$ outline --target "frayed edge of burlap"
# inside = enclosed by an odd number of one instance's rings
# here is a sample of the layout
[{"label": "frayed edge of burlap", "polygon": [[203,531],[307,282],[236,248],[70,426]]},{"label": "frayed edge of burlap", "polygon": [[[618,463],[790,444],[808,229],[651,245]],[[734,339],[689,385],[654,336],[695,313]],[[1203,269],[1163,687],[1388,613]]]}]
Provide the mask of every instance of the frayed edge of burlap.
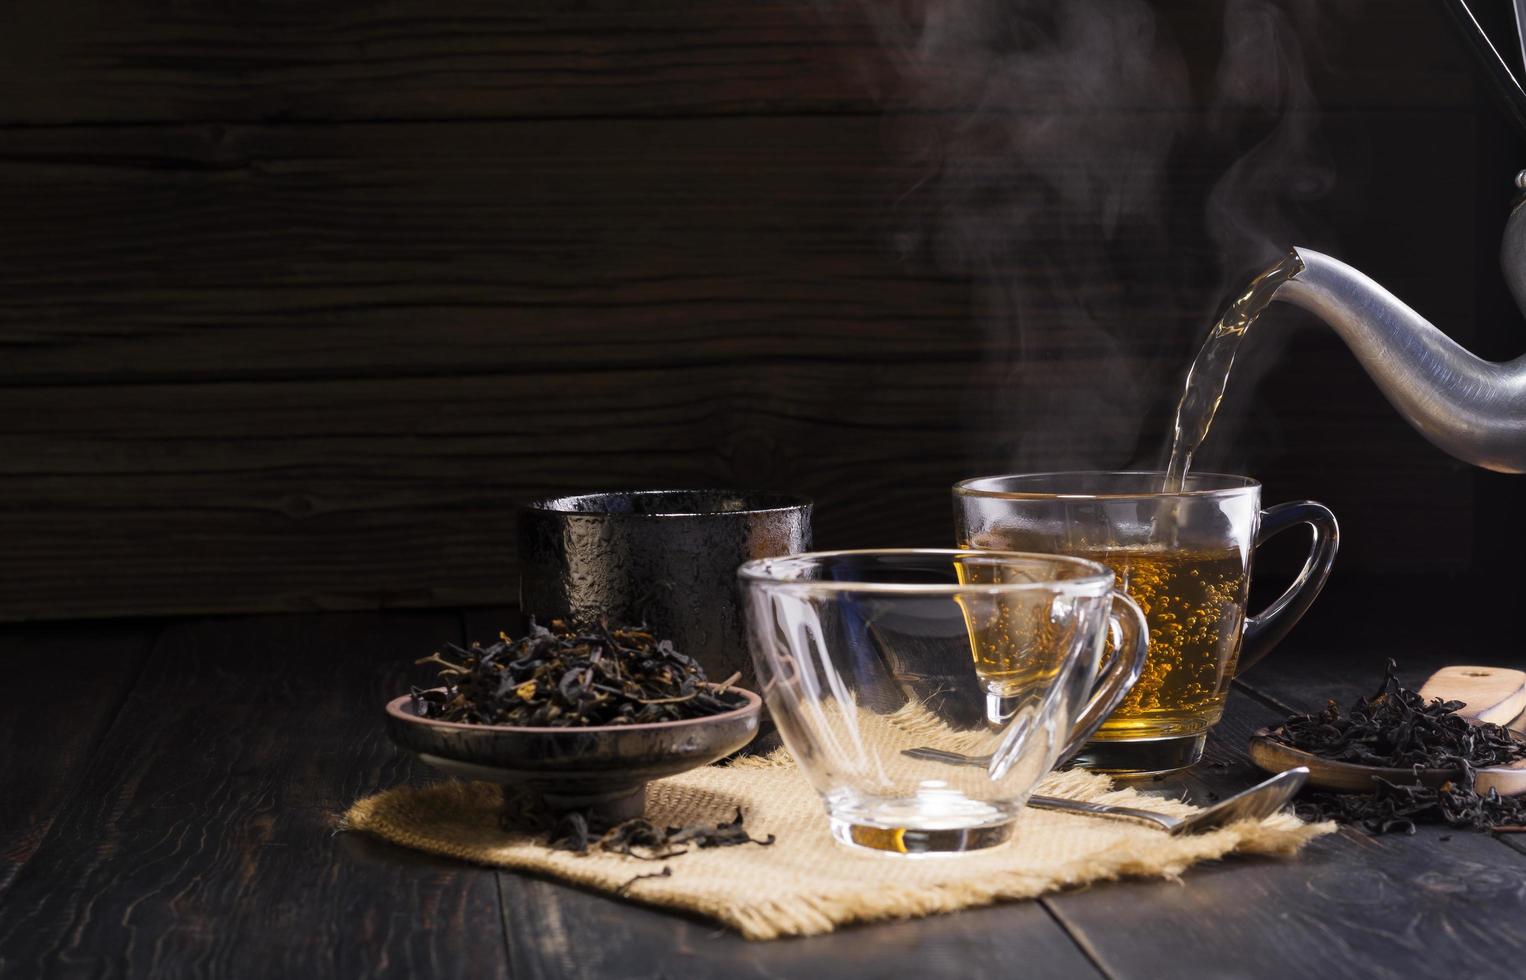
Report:
[{"label": "frayed edge of burlap", "polygon": [[[677,896],[643,896],[637,890],[623,897],[646,904],[709,916],[736,928],[746,939],[761,940],[822,934],[848,924],[925,916],[1004,901],[1030,899],[1057,890],[1129,877],[1177,879],[1190,865],[1235,854],[1289,856],[1313,839],[1337,830],[1335,823],[1306,823],[1285,812],[1259,821],[1243,821],[1206,834],[1172,838],[1171,856],[1138,852],[1136,842],[1124,842],[1066,864],[1035,872],[995,872],[979,880],[902,888],[879,888],[868,894],[798,894],[784,901],[704,902]],[[397,787],[356,802],[340,819],[339,829],[366,832],[413,849],[483,865],[545,874],[600,891],[609,890],[598,874],[581,872],[574,863],[550,869],[505,849],[503,833],[495,827],[485,827],[479,838],[448,841],[412,831],[419,822],[405,817],[410,809],[434,809],[442,799],[474,808],[497,808],[500,789],[492,784],[446,782],[424,787]],[[1192,806],[1148,796],[1128,788],[1096,793],[1111,781],[1105,776],[1079,770],[1052,775],[1102,802],[1143,803],[1165,812],[1192,812]],[[744,757],[731,764],[740,769],[780,769],[794,764],[785,752],[759,757]]]},{"label": "frayed edge of burlap", "polygon": [[828,933],[843,925],[944,913],[1006,901],[1030,899],[1062,889],[1131,877],[1176,879],[1192,864],[1220,858],[1232,853],[1283,856],[1295,853],[1310,840],[1337,829],[1334,823],[1307,824],[1285,813],[1262,821],[1243,821],[1211,833],[1174,839],[1190,844],[1166,860],[1139,855],[1125,842],[1077,861],[1040,872],[996,872],[981,880],[911,888],[880,888],[871,895],[793,895],[787,905],[776,901],[729,905],[707,913],[734,926],[746,939],[761,940]]}]

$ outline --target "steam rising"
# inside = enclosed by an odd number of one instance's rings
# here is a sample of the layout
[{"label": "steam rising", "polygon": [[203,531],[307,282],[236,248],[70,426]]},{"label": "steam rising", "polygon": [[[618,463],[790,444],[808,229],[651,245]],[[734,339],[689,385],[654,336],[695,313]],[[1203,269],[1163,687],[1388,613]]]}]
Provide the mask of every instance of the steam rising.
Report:
[{"label": "steam rising", "polygon": [[[1006,459],[1015,470],[1160,464],[1169,414],[1187,364],[1226,294],[1288,247],[1301,224],[1290,210],[1327,192],[1332,176],[1313,139],[1318,119],[1299,38],[1312,36],[1318,0],[1232,0],[1173,8],[1177,22],[1146,0],[909,0],[898,7],[868,7],[901,60],[904,105],[911,110],[912,149],[928,174],[902,204],[914,228],[902,245],[977,283],[980,315],[995,355],[977,389],[999,394],[969,408],[1007,436]],[[1200,27],[1208,17],[1223,19],[1218,39]],[[980,457],[991,460],[989,434],[981,434]],[[1177,36],[1192,39],[1192,58],[1185,57]]]},{"label": "steam rising", "polygon": [[1209,195],[1207,228],[1231,272],[1265,266],[1288,250],[1296,237],[1307,234],[1307,224],[1294,221],[1298,205],[1312,202],[1328,193],[1334,184],[1333,164],[1326,158],[1315,138],[1319,117],[1299,37],[1313,35],[1318,13],[1315,0],[1278,5],[1264,0],[1236,0],[1225,6],[1224,48],[1215,83],[1209,118],[1210,135],[1232,145],[1246,113],[1271,120],[1269,129],[1256,145],[1232,162]]}]

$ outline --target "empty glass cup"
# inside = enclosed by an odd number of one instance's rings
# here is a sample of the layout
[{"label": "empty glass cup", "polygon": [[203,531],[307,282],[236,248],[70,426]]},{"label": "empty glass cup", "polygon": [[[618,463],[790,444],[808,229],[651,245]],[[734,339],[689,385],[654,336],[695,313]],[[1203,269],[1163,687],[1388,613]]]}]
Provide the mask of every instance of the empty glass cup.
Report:
[{"label": "empty glass cup", "polygon": [[1138,606],[1113,587],[1113,573],[1098,563],[1060,556],[961,550],[890,550],[811,553],[749,562],[741,566],[750,642],[762,694],[792,755],[823,798],[834,837],[843,843],[892,852],[919,854],[976,850],[1005,842],[1037,779],[1078,750],[1129,690],[1146,662],[1146,625]]}]

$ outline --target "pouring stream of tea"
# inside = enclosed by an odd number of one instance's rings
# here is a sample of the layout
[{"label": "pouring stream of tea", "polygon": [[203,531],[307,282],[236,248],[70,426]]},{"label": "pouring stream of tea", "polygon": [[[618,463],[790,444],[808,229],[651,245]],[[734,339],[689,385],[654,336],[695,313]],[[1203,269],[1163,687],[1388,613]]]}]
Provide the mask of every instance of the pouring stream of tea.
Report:
[{"label": "pouring stream of tea", "polygon": [[1173,440],[1163,491],[1171,493],[1182,491],[1194,455],[1206,437],[1222,399],[1238,348],[1245,334],[1271,301],[1278,288],[1304,269],[1303,263],[1296,253],[1291,252],[1254,278],[1240,295],[1231,302],[1214,327],[1190,367],[1183,394],[1178,404],[1173,431]]}]

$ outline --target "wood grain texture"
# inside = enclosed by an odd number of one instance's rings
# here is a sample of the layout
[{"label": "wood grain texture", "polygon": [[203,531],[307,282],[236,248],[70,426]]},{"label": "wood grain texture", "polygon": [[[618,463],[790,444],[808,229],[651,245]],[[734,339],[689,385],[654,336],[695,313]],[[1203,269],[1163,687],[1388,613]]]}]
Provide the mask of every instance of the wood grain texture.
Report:
[{"label": "wood grain texture", "polygon": [[[1198,330],[1194,294],[1148,279],[1107,300],[1148,343],[1125,356],[1065,307],[1033,308],[1021,323],[982,322],[967,279],[896,258],[877,210],[913,173],[889,167],[873,120],[790,119],[292,127],[71,128],[10,134],[0,172],[0,200],[12,215],[0,256],[9,273],[0,313],[3,432],[0,436],[0,521],[13,544],[1,559],[0,618],[181,611],[281,610],[500,601],[512,587],[512,506],[540,493],[658,484],[768,484],[817,497],[820,540],[843,545],[940,544],[948,540],[946,486],[972,473],[1148,461],[1166,430],[1170,394]],[[1226,415],[1252,419],[1239,439],[1216,433],[1204,461],[1268,476],[1268,495],[1323,497],[1347,521],[1347,563],[1370,568],[1411,560],[1411,547],[1386,531],[1421,501],[1434,525],[1426,553],[1441,568],[1465,566],[1472,546],[1472,481],[1397,420],[1333,338],[1316,334],[1293,345],[1296,358],[1323,365],[1235,387]],[[1434,305],[1452,292],[1453,260],[1429,266],[1398,246],[1371,256],[1410,273],[1405,291],[1443,319],[1467,322],[1470,309]],[[1077,397],[1110,376],[1139,389],[1150,413],[1133,421]],[[1068,402],[1077,415],[1036,420],[1024,409]],[[1437,114],[1426,123],[1463,134],[1467,124]],[[1211,175],[1187,167],[1176,178],[1191,189]],[[1028,367],[1010,361],[1016,336]],[[1016,262],[1010,275],[1042,277]]]},{"label": "wood grain texture", "polygon": [[[1423,975],[1504,978],[1516,975],[1512,960],[1526,950],[1526,933],[1515,924],[1526,910],[1526,856],[1483,834],[1424,827],[1417,836],[1392,835],[1374,839],[1352,829],[1313,841],[1295,861],[1236,859],[1193,868],[1180,885],[1128,882],[1048,899],[1059,917],[1097,957],[1105,973],[1119,977],[1217,976],[1270,977],[1313,975],[1393,980]],[[1226,796],[1264,777],[1245,762],[1243,745],[1253,730],[1280,717],[1241,692],[1233,694],[1200,772],[1181,783],[1194,783],[1194,799],[1210,791]]]},{"label": "wood grain texture", "polygon": [[[0,556],[0,609],[13,617],[41,607],[55,614],[92,615],[160,608],[339,608],[505,601],[514,594],[514,504],[550,491],[638,485],[767,485],[814,496],[820,546],[940,545],[952,540],[947,487],[971,468],[1005,469],[1010,434],[1000,420],[984,420],[945,396],[968,385],[963,365],[782,364],[689,369],[678,386],[661,370],[558,375],[95,388],[87,402],[68,399],[45,387],[0,390],[0,409],[11,425],[0,437],[0,532],[10,544]],[[1369,503],[1350,524],[1378,528],[1405,518],[1407,500],[1384,497],[1393,469],[1357,467],[1345,485]],[[1057,455],[1097,447],[1057,431],[1031,447]],[[979,456],[947,435],[962,428],[990,444]],[[1419,460],[1409,485],[1447,489]]]},{"label": "wood grain texture", "polygon": [[0,324],[8,353],[3,377],[11,382],[272,379],[674,364],[774,357],[849,359],[872,345],[910,357],[969,356],[983,344],[979,328],[961,329],[969,308],[966,281],[906,273],[871,220],[893,189],[916,179],[907,168],[875,179],[874,169],[890,162],[875,120],[720,120],[320,127],[181,127],[111,131],[75,128],[11,134],[0,168],[0,202],[25,215],[0,241],[0,257],[10,268]]},{"label": "wood grain texture", "polygon": [[[1018,355],[1056,365],[1151,355],[1174,362],[1151,394],[1164,398],[1183,368],[1226,284],[1202,281],[1215,264],[1215,247],[1198,228],[1163,255],[1147,227],[1125,226],[1110,233],[1112,248],[1134,254],[1116,268],[1090,269],[1096,292],[1083,303],[1043,288],[1056,268],[1023,253],[975,274],[932,259],[920,242],[941,227],[940,208],[998,188],[1012,162],[998,155],[966,162],[925,197],[910,193],[931,176],[928,166],[886,144],[886,121],[867,117],[310,126],[70,127],[8,133],[0,144],[0,204],[9,216],[0,254],[6,275],[0,299],[0,380],[15,385],[361,377],[792,360],[876,359],[994,361]],[[1439,240],[1462,241],[1471,230],[1470,162],[1428,143],[1408,153],[1411,170],[1379,171],[1345,191],[1329,218],[1356,223],[1425,171],[1436,180],[1420,217]],[[1404,241],[1381,240],[1345,252],[1453,330],[1472,330],[1473,307],[1456,278],[1467,273],[1466,249],[1421,258]],[[1361,114],[1330,115],[1325,123],[1348,166],[1361,170],[1402,134],[1420,131],[1444,146],[1470,137],[1467,113],[1401,113],[1379,128]],[[1222,161],[1189,156],[1166,172],[1164,192],[1193,208],[1221,173]],[[1055,200],[1052,209],[1024,217],[1034,248],[1055,247],[1094,216]],[[980,284],[1014,288],[1026,298],[1020,310],[993,308],[973,295]],[[959,233],[965,247],[989,253],[1006,230],[999,226]],[[1343,350],[1317,376],[1339,400]]]},{"label": "wood grain texture", "polygon": [[[1185,969],[1202,975],[1283,976],[1309,974],[1383,978],[1462,973],[1484,977],[1512,977],[1511,954],[1526,947],[1526,933],[1512,924],[1526,898],[1526,854],[1508,834],[1500,837],[1424,826],[1414,837],[1391,835],[1374,839],[1355,829],[1315,841],[1296,862],[1231,862],[1194,869],[1181,888],[1149,896],[1135,884],[1047,900],[1108,972],[1121,976],[1168,976]],[[1412,581],[1336,581],[1282,646],[1236,684],[1223,721],[1211,734],[1204,762],[1192,772],[1159,784],[1203,803],[1238,791],[1264,777],[1248,760],[1245,749],[1252,731],[1284,719],[1288,710],[1316,711],[1328,697],[1344,702],[1377,689],[1386,656],[1398,658],[1406,683],[1417,684],[1461,647],[1509,658],[1511,649],[1499,644],[1501,621],[1440,615],[1469,593],[1465,583],[1435,576]],[[1147,915],[1166,916],[1178,924],[1167,930],[1143,924]]]},{"label": "wood grain texture", "polygon": [[5,894],[0,912],[0,972],[20,976],[505,976],[497,891],[491,873],[415,855],[335,832],[336,816],[357,796],[423,774],[387,743],[377,717],[384,699],[407,687],[409,664],[416,654],[460,633],[452,615],[435,613],[198,621],[168,627],[108,735],[84,771],[84,791],[63,812]]},{"label": "wood grain texture", "polygon": [[[0,60],[12,68],[10,84],[0,89],[0,123],[57,124],[93,121],[318,120],[869,111],[909,97],[900,68],[918,45],[921,20],[918,4],[898,6],[911,22],[904,30],[876,31],[894,13],[867,3],[813,3],[808,0],[707,0],[703,4],[633,0],[574,5],[538,0],[506,6],[486,0],[455,0],[446,7],[419,0],[301,6],[262,0],[233,7],[206,1],[172,5],[65,0],[47,4],[9,6],[0,17]],[[1340,99],[1344,105],[1455,105],[1470,98],[1470,80],[1457,67],[1450,29],[1429,3],[1388,4],[1381,17],[1331,19],[1328,37],[1358,36],[1326,62],[1341,67]],[[1214,64],[1221,44],[1221,7],[1210,0],[1178,0],[1164,7],[1161,25],[1192,60]],[[966,68],[953,58],[919,67],[933,84]],[[1404,62],[1411,71],[1395,78],[1389,66]],[[1027,91],[1027,99],[1043,101],[1045,92]]]},{"label": "wood grain texture", "polygon": [[1526,672],[1514,669],[1453,664],[1437,670],[1417,689],[1420,696],[1428,701],[1433,699],[1462,702],[1458,714],[1475,723],[1485,723],[1509,726],[1526,712]]},{"label": "wood grain texture", "polygon": [[[924,150],[968,106],[927,104],[896,90],[859,4],[831,12],[793,1],[499,6],[346,3],[299,11],[286,4],[140,6],[74,0],[0,16],[0,208],[8,217],[0,242],[0,530],[13,545],[0,560],[0,619],[495,602],[513,589],[512,506],[540,493],[679,483],[769,484],[818,498],[818,539],[840,545],[940,544],[949,540],[947,485],[981,472],[1155,463],[1174,387],[1226,282],[1202,225],[1203,199],[1228,161],[1188,140],[1161,185],[1179,219],[1170,244],[1128,222],[1104,230],[1120,264],[1060,247],[1097,215],[1059,200],[982,234],[1022,229],[1024,248],[976,267],[941,254],[938,229],[953,204],[978,217],[1011,192],[1011,156],[997,152],[933,172]],[[1493,247],[1475,245],[1480,161],[1468,155],[1481,110],[1461,54],[1436,44],[1437,12],[1423,3],[1373,19],[1314,66],[1339,189],[1317,218],[1339,232],[1303,241],[1347,256],[1467,341],[1477,317],[1465,280]],[[1301,369],[1241,375],[1202,462],[1266,477],[1269,498],[1320,497],[1345,521],[1347,567],[1468,569],[1479,546],[1473,479],[1398,421],[1334,339],[1313,334],[1285,346]],[[1217,64],[1218,4],[1181,0],[1161,8],[1196,71]],[[984,108],[1016,126],[1056,121],[1048,89]],[[1372,233],[1370,216],[1404,200],[1423,251],[1407,236]],[[1049,277],[1076,264],[1095,284],[1080,301],[1044,291]],[[1431,531],[1416,549],[1390,529],[1422,509]],[[1162,124],[1202,123],[1203,105],[1157,106]],[[1126,97],[1079,120],[1095,127],[1138,111]],[[1274,361],[1292,327],[1280,319],[1260,359]],[[1014,308],[992,298],[1008,289],[1026,297]],[[880,95],[908,111],[882,119]]]},{"label": "wood grain texture", "polygon": [[981,980],[1011,977],[1018,963],[1023,977],[1046,978],[1102,977],[1039,903],[1024,902],[900,922],[848,928],[825,936],[752,943],[714,924],[614,901],[560,884],[505,873],[501,877],[512,976],[537,980],[684,977],[696,980],[820,976],[896,978],[900,980]]},{"label": "wood grain texture", "polygon": [[160,626],[156,621],[126,623],[64,624],[7,627],[0,631],[0,666],[7,692],[0,715],[0,908],[8,886],[39,848],[60,814],[82,792],[89,794],[82,777],[89,768],[143,664]]}]

